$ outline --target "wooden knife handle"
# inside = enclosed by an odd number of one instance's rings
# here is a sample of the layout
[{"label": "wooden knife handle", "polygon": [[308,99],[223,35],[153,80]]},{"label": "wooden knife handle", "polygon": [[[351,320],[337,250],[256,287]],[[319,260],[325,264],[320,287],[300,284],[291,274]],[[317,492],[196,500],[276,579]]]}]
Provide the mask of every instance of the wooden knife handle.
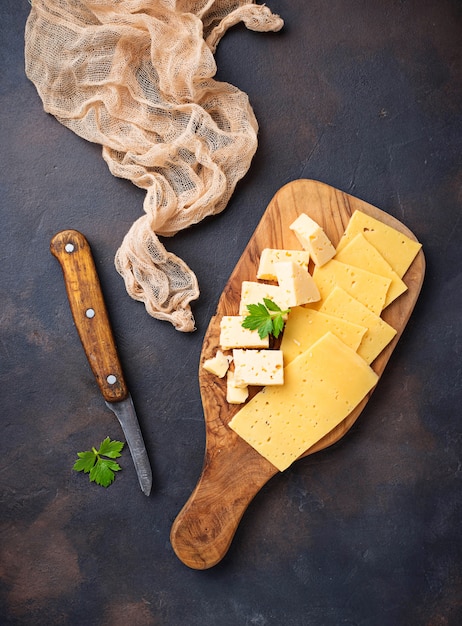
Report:
[{"label": "wooden knife handle", "polygon": [[99,387],[105,400],[111,402],[123,400],[128,396],[128,390],[123,375],[96,269],[89,244],[86,239],[80,232],[73,230],[65,230],[56,234],[51,240],[50,251],[58,260],[61,266],[71,310],[84,350]]}]

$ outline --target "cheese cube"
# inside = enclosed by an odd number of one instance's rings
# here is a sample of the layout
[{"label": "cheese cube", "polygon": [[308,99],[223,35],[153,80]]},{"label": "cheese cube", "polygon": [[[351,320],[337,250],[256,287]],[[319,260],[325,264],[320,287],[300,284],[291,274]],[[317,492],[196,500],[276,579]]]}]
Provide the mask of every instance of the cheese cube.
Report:
[{"label": "cheese cube", "polygon": [[247,400],[248,396],[248,387],[237,387],[234,382],[234,373],[230,370],[228,370],[227,375],[227,392],[226,399],[229,404],[242,404]]},{"label": "cheese cube", "polygon": [[356,210],[351,217],[344,234],[341,238],[336,250],[341,250],[347,243],[353,239],[356,234],[361,233],[379,252],[390,265],[400,278],[402,278],[421,248],[421,244],[382,222],[360,211]]},{"label": "cheese cube", "polygon": [[274,268],[274,264],[283,261],[292,261],[296,263],[303,269],[308,270],[308,265],[310,256],[308,251],[302,250],[296,250],[276,249],[264,248],[261,254],[257,275],[257,279],[264,280],[269,280],[276,281],[277,277]]},{"label": "cheese cube", "polygon": [[357,350],[367,330],[367,327],[305,307],[293,307],[290,312],[285,326],[280,348],[283,352],[284,366],[293,360],[329,331],[334,334],[353,350]]},{"label": "cheese cube", "polygon": [[335,286],[340,286],[352,296],[361,302],[373,312],[379,315],[384,307],[387,292],[391,283],[390,279],[341,262],[333,259],[322,267],[315,267],[313,275],[320,291],[322,300],[325,300]]},{"label": "cheese cube", "polygon": [[352,240],[341,248],[336,254],[335,259],[341,262],[364,269],[371,272],[391,279],[391,283],[386,296],[384,307],[386,307],[400,295],[407,290],[407,286],[389,264],[371,243],[366,238],[362,233],[358,233]]},{"label": "cheese cube", "polygon": [[378,381],[378,376],[358,355],[333,334],[328,332],[300,356],[286,366],[284,374],[285,380],[284,385],[264,388],[239,410],[229,423],[229,427],[278,469],[282,471],[347,417],[372,389]]},{"label": "cheese cube", "polygon": [[288,307],[296,306],[320,300],[320,292],[313,278],[306,269],[302,269],[299,265],[291,261],[277,262],[274,266],[279,286],[285,294]]},{"label": "cheese cube", "polygon": [[219,377],[220,379],[224,377],[228,370],[230,361],[233,357],[228,357],[223,354],[220,350],[217,350],[215,357],[210,358],[204,361],[203,366],[205,370]]},{"label": "cheese cube", "polygon": [[283,362],[283,353],[279,350],[249,350],[233,349],[234,371],[234,382],[235,386],[240,387],[251,385],[263,386],[264,385],[281,385],[284,383]]},{"label": "cheese cube", "polygon": [[335,249],[328,237],[320,226],[306,214],[303,213],[288,227],[294,232],[303,248],[309,252],[316,266],[321,266],[328,262],[335,254]]},{"label": "cheese cube", "polygon": [[239,315],[247,315],[248,313],[247,305],[262,303],[264,298],[268,298],[277,304],[282,310],[286,310],[289,308],[286,295],[278,285],[272,285],[264,283],[260,283],[249,281],[242,281],[241,296],[239,311]]},{"label": "cheese cube", "polygon": [[229,350],[235,348],[269,348],[269,336],[261,339],[257,330],[252,330],[242,327],[242,323],[245,318],[244,314],[239,316],[223,316],[220,322],[220,345],[223,350]]},{"label": "cheese cube", "polygon": [[330,314],[366,327],[367,330],[363,337],[359,346],[356,352],[370,365],[374,360],[390,342],[395,336],[397,331],[383,320],[380,316],[376,315],[361,303],[352,297],[344,290],[336,286],[323,303],[319,311]]}]

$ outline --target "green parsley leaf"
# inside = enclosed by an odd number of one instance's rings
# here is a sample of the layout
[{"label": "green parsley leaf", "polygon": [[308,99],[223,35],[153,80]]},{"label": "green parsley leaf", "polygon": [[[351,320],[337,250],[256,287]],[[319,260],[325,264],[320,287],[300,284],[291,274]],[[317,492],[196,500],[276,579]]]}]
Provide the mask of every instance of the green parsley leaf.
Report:
[{"label": "green parsley leaf", "polygon": [[90,451],[80,452],[77,453],[78,459],[74,462],[73,470],[88,473],[90,481],[105,487],[109,486],[114,480],[116,471],[120,471],[122,469],[116,461],[112,460],[121,456],[121,451],[125,443],[118,441],[112,441],[107,436],[101,443],[98,451],[93,446]]},{"label": "green parsley leaf", "polygon": [[271,334],[277,338],[283,330],[284,324],[284,316],[290,312],[291,309],[283,310],[273,301],[267,298],[263,298],[263,303],[253,304],[247,305],[249,315],[246,316],[242,323],[242,327],[252,330],[257,330],[261,340]]}]

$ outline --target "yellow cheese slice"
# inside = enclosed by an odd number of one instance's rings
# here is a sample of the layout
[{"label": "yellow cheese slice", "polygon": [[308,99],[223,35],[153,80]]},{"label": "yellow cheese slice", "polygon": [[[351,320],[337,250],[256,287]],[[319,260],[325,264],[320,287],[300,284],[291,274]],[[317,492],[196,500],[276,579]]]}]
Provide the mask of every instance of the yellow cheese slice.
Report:
[{"label": "yellow cheese slice", "polygon": [[284,385],[277,387],[266,387],[241,408],[229,424],[230,428],[246,441],[279,470],[283,471],[304,452],[312,446],[337,425],[350,413],[376,384],[378,376],[358,355],[333,334],[329,332],[284,368]]},{"label": "yellow cheese slice", "polygon": [[397,331],[387,323],[379,316],[370,311],[367,307],[352,297],[344,290],[336,286],[323,303],[320,309],[321,312],[340,317],[344,319],[367,328],[367,329],[356,352],[370,365],[375,359],[395,336]]},{"label": "yellow cheese slice", "polygon": [[391,283],[386,296],[384,307],[387,306],[399,296],[407,290],[407,286],[378,251],[366,238],[362,233],[358,233],[355,237],[340,250],[336,254],[335,259],[341,262],[364,269],[368,271],[391,279]]},{"label": "yellow cheese slice", "polygon": [[[340,286],[352,296],[362,303],[373,312],[379,315],[383,309],[389,287],[392,279],[381,276],[351,265],[343,263],[335,259],[331,259],[329,262],[321,267],[316,266],[313,273],[313,277],[319,289],[322,301],[326,299],[335,286]],[[315,305],[313,308],[320,308]]]},{"label": "yellow cheese slice", "polygon": [[350,219],[344,234],[341,238],[337,247],[337,251],[340,250],[359,233],[362,233],[366,238],[380,253],[398,275],[401,279],[402,278],[422,246],[418,243],[395,229],[360,211],[355,211]]},{"label": "yellow cheese slice", "polygon": [[368,328],[352,322],[305,307],[293,307],[290,312],[285,326],[280,348],[283,352],[284,366],[293,360],[329,331],[334,334],[353,350],[357,350]]}]

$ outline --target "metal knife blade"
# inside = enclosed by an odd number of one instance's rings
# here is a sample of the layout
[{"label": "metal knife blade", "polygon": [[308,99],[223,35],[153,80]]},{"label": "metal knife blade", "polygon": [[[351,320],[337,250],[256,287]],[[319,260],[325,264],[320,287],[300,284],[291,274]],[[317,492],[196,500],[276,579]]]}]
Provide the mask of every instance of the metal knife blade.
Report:
[{"label": "metal knife blade", "polygon": [[57,259],[61,266],[71,311],[87,358],[107,406],[114,412],[120,423],[128,444],[143,494],[149,495],[152,487],[152,471],[133,403],[124,378],[117,351],[99,280],[89,244],[83,234],[75,230],[65,230],[56,234],[51,240],[50,251]]}]

